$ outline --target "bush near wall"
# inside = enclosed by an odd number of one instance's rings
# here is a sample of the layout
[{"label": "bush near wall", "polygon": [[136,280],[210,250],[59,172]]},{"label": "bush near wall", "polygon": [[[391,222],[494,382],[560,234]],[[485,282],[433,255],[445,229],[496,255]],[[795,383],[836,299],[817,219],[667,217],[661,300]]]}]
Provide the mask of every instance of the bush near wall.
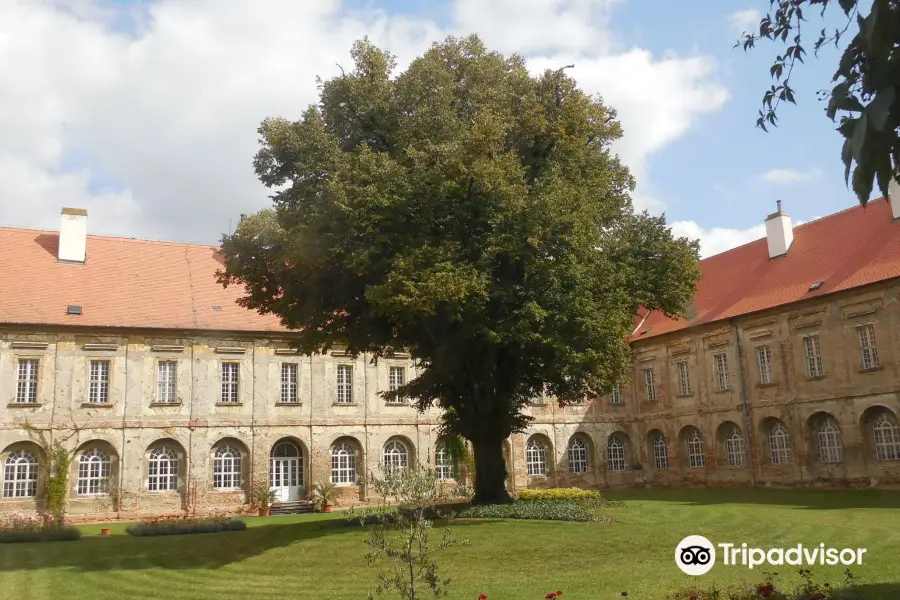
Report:
[{"label": "bush near wall", "polygon": [[579,501],[587,501],[598,502],[602,499],[599,491],[591,490],[585,490],[573,487],[571,488],[528,489],[521,489],[517,495],[517,500],[522,501],[564,500]]},{"label": "bush near wall", "polygon": [[246,529],[246,522],[225,516],[218,516],[199,518],[195,518],[178,515],[172,515],[147,519],[137,524],[131,525],[126,528],[126,532],[131,535],[140,537],[147,536],[174,535],[201,533],[213,533],[227,531],[240,531]]},{"label": "bush near wall", "polygon": [[81,536],[80,530],[73,526],[64,526],[56,530],[36,531],[0,531],[0,543],[34,542],[57,541],[72,541],[79,540]]},{"label": "bush near wall", "polygon": [[17,511],[0,514],[0,543],[32,542],[49,541],[72,541],[80,539],[81,533],[78,529],[46,514],[31,514]]}]

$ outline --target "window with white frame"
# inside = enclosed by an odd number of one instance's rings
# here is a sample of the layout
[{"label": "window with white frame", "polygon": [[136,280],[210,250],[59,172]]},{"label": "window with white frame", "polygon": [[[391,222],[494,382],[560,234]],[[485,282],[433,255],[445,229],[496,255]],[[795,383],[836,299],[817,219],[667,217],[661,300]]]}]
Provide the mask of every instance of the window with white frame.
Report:
[{"label": "window with white frame", "polygon": [[607,467],[609,471],[617,472],[625,470],[625,443],[620,435],[614,434],[609,437],[607,445]]},{"label": "window with white frame", "polygon": [[543,442],[536,438],[532,438],[527,444],[526,449],[526,462],[527,474],[530,476],[543,476],[547,475],[549,471],[547,459],[547,447]]},{"label": "window with white frame", "polygon": [[881,413],[873,420],[872,427],[876,459],[881,460],[900,460],[900,428],[894,420],[885,413]]},{"label": "window with white frame", "polygon": [[352,404],[353,400],[352,391],[352,365],[338,364],[336,372],[336,402],[340,404]]},{"label": "window with white frame", "polygon": [[867,324],[857,327],[861,356],[862,369],[871,369],[879,366],[879,359],[876,347],[874,325],[870,324]]},{"label": "window with white frame", "polygon": [[435,458],[436,476],[439,481],[452,481],[456,477],[454,461],[454,457],[449,446],[446,442],[440,442],[437,446],[435,452]]},{"label": "window with white frame", "polygon": [[346,442],[341,442],[332,446],[331,453],[332,463],[331,478],[331,482],[336,485],[340,485],[353,484],[357,482],[357,474],[356,465],[357,453],[355,448],[350,444]]},{"label": "window with white frame", "polygon": [[17,367],[17,385],[15,402],[31,404],[37,403],[38,378],[39,368],[39,359],[19,359]]},{"label": "window with white frame", "polygon": [[[405,384],[405,374],[406,368],[402,366],[389,366],[389,378],[388,382],[389,386],[389,391],[394,391],[396,390]],[[398,397],[390,397],[387,402],[394,403],[403,403],[403,399]]]},{"label": "window with white frame", "polygon": [[842,450],[842,440],[840,428],[833,418],[828,417],[820,420],[817,425],[817,436],[820,461],[826,463],[839,463],[843,461]]},{"label": "window with white frame", "polygon": [[664,470],[668,469],[669,464],[667,443],[665,437],[660,432],[653,436],[653,445],[652,443],[655,469]]},{"label": "window with white frame", "polygon": [[823,364],[820,350],[819,335],[812,335],[803,338],[805,359],[807,368],[807,373],[809,377],[818,377],[824,375]]},{"label": "window with white frame", "polygon": [[735,426],[731,426],[726,433],[724,440],[727,462],[730,467],[743,467],[745,463],[744,443],[743,436],[739,428]]},{"label": "window with white frame", "polygon": [[681,361],[677,363],[679,382],[679,389],[680,395],[685,396],[691,395],[691,382],[689,365],[687,361]]},{"label": "window with white frame", "polygon": [[169,404],[177,402],[177,361],[159,361],[157,364],[157,402]]},{"label": "window with white frame", "polygon": [[239,363],[235,362],[221,362],[221,403],[232,403],[236,404],[240,402],[239,389]]},{"label": "window with white frame", "polygon": [[383,467],[386,472],[397,469],[405,469],[408,465],[408,450],[405,444],[397,440],[390,440],[384,446],[382,455],[383,461]]},{"label": "window with white frame", "polygon": [[611,404],[616,405],[622,404],[621,403],[620,389],[618,385],[616,385],[612,388],[611,395]]},{"label": "window with white frame", "polygon": [[229,444],[225,444],[217,447],[214,452],[213,467],[213,488],[216,490],[236,490],[241,488],[242,480],[242,455],[240,450],[236,446]]},{"label": "window with white frame", "polygon": [[757,358],[759,374],[759,382],[764,385],[771,384],[773,381],[773,374],[771,360],[771,352],[768,345],[757,346]]},{"label": "window with white frame", "polygon": [[19,450],[8,455],[4,463],[3,498],[28,498],[36,496],[39,464],[34,455],[24,450]]},{"label": "window with white frame", "polygon": [[573,437],[570,441],[567,449],[568,459],[568,471],[570,475],[580,475],[588,472],[588,445],[586,441],[579,437]]},{"label": "window with white frame", "polygon": [[645,394],[646,400],[651,402],[656,401],[657,397],[656,391],[655,376],[653,368],[652,367],[643,369],[644,376]]},{"label": "window with white frame", "polygon": [[694,428],[687,437],[687,445],[689,464],[690,468],[700,468],[705,466],[705,457],[702,437],[699,431]]},{"label": "window with white frame", "polygon": [[94,404],[109,404],[109,392],[110,360],[91,360],[89,364],[89,385],[88,402]]},{"label": "window with white frame", "polygon": [[298,363],[293,363],[285,362],[281,364],[281,376],[280,403],[291,404],[298,402]]},{"label": "window with white frame", "polygon": [[81,454],[79,458],[76,490],[79,495],[102,495],[108,493],[108,483],[110,479],[111,467],[111,460],[108,454],[96,447]]},{"label": "window with white frame", "polygon": [[788,464],[793,462],[790,435],[784,424],[780,422],[775,422],[769,430],[769,440],[771,460],[772,464]]},{"label": "window with white frame", "polygon": [[148,461],[148,481],[147,486],[149,491],[177,491],[178,487],[178,458],[177,453],[167,446],[161,446],[150,451]]},{"label": "window with white frame", "polygon": [[723,353],[714,355],[716,382],[716,389],[719,391],[724,391],[728,389],[729,385],[728,365],[727,354]]}]

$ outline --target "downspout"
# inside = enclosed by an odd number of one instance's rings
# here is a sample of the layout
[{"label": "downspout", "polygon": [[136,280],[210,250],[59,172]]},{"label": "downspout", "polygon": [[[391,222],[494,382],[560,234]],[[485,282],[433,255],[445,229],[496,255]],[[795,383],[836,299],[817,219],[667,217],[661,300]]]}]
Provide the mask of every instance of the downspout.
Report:
[{"label": "downspout", "polygon": [[751,486],[755,487],[755,467],[753,457],[753,443],[752,426],[749,414],[749,410],[743,368],[744,364],[743,360],[740,333],[736,325],[732,321],[732,330],[736,342],[738,365],[738,375],[740,390],[741,405],[745,423],[745,429],[747,437],[747,455],[751,478]]}]

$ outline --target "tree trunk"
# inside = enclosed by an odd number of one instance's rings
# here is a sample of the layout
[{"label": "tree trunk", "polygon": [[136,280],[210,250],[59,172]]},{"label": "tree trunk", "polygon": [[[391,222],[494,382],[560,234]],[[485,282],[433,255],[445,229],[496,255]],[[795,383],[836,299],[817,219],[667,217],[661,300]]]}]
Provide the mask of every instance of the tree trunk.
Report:
[{"label": "tree trunk", "polygon": [[513,501],[506,488],[505,482],[506,476],[506,465],[503,455],[503,439],[480,439],[473,442],[475,465],[475,494],[473,500],[474,504],[508,504]]}]

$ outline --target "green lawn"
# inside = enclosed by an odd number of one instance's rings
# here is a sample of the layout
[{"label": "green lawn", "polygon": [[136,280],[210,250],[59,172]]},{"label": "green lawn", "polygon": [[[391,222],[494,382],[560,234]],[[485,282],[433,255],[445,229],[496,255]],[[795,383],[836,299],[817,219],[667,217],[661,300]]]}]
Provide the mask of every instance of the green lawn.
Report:
[{"label": "green lawn", "polygon": [[[457,523],[456,534],[470,543],[447,551],[438,561],[444,574],[453,577],[449,598],[471,600],[481,591],[494,600],[539,600],[548,590],[563,589],[565,598],[587,600],[619,598],[627,590],[630,598],[654,600],[664,591],[690,583],[747,581],[747,571],[718,565],[706,576],[691,579],[676,568],[673,557],[675,545],[688,534],[703,534],[714,542],[729,541],[766,547],[802,544],[869,548],[862,567],[853,568],[859,580],[866,583],[873,599],[894,600],[900,597],[900,491],[820,492],[784,490],[657,490],[608,493],[607,498],[624,500],[627,506],[606,511],[620,520],[612,524],[505,521]],[[100,526],[84,526],[85,538],[75,542],[0,545],[0,597],[18,600],[171,599],[213,600],[364,599],[375,579],[375,569],[365,566],[364,532],[356,527],[335,527],[330,514],[250,519],[244,532],[145,538],[127,537],[122,524],[112,525],[114,536],[100,537]],[[816,568],[814,572],[840,582],[844,566]],[[779,572],[793,576],[796,567],[782,567]]]}]

